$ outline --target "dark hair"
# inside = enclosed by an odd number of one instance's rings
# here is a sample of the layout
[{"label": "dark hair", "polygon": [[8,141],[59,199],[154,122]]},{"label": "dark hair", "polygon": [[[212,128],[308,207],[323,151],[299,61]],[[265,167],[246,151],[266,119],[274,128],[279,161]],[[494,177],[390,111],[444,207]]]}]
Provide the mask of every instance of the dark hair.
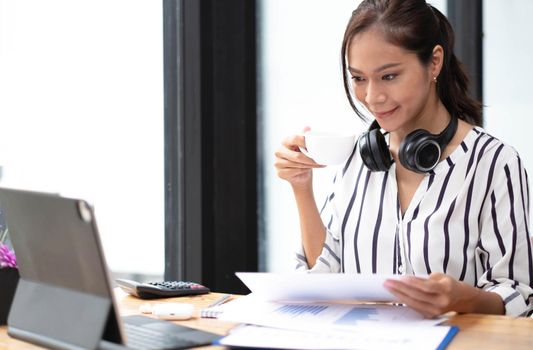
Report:
[{"label": "dark hair", "polygon": [[387,40],[393,44],[415,53],[422,64],[428,65],[432,57],[433,50],[436,45],[441,45],[444,51],[444,59],[442,68],[438,77],[437,94],[449,113],[475,125],[481,125],[481,104],[468,96],[468,78],[461,63],[456,57],[453,51],[454,43],[454,32],[446,17],[438,10],[424,0],[364,0],[353,13],[345,31],[341,53],[344,88],[350,104],[358,116],[362,119],[366,119],[364,115],[357,107],[351,92],[351,80],[347,68],[347,56],[348,48],[354,36],[376,25],[383,31]]}]

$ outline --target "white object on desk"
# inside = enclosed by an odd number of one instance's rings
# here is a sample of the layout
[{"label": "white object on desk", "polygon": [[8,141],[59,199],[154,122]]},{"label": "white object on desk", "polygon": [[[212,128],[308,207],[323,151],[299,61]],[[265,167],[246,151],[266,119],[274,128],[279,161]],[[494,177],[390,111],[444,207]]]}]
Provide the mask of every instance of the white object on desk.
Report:
[{"label": "white object on desk", "polygon": [[218,318],[222,311],[221,310],[221,305],[222,305],[230,300],[233,295],[231,294],[227,294],[216,300],[212,303],[206,308],[201,310],[200,315],[203,318]]},{"label": "white object on desk", "polygon": [[145,303],[139,306],[139,311],[144,314],[151,314],[152,312],[152,304],[148,303]]},{"label": "white object on desk", "polygon": [[139,311],[146,314],[150,313],[160,319],[167,320],[186,320],[191,318],[193,314],[194,310],[194,306],[192,304],[184,303],[163,303],[153,304],[146,303],[139,306]]}]

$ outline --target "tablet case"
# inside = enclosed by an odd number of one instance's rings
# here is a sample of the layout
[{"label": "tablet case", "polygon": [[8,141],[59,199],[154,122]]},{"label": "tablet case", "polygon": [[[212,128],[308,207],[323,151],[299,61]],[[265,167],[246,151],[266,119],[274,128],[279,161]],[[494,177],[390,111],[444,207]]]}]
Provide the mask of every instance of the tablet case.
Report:
[{"label": "tablet case", "polygon": [[[113,302],[110,285],[97,234],[94,234],[95,226],[92,209],[85,201],[61,198],[53,195],[6,189],[0,188],[0,204],[4,211],[14,249],[16,253],[20,274],[20,279],[8,319],[8,335],[48,347],[67,349],[96,349],[102,339],[118,344],[122,342]],[[54,246],[53,252],[48,248]]]}]

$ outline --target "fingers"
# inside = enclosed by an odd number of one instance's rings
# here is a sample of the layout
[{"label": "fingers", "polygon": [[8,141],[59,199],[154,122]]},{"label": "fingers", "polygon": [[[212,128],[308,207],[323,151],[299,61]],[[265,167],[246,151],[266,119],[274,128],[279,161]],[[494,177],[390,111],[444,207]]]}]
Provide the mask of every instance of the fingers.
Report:
[{"label": "fingers", "polygon": [[[388,289],[395,292],[403,298],[407,295],[409,300],[417,300],[424,303],[432,303],[436,297],[438,297],[439,293],[434,291],[434,287],[427,286],[423,285],[423,281],[418,281],[411,279],[394,280],[390,280],[386,281],[385,286]],[[421,282],[420,284],[417,282]]]},{"label": "fingers", "polygon": [[408,288],[414,292],[419,292],[425,294],[438,294],[442,292],[442,287],[440,284],[440,279],[437,280],[429,278],[429,279],[422,278],[411,276],[405,276],[400,279],[400,282],[404,284],[406,288]]},{"label": "fingers", "polygon": [[275,152],[276,159],[274,165],[277,169],[294,168],[300,169],[321,168],[325,166],[318,164],[313,160],[302,153],[298,151],[288,151],[285,149],[281,149]]},{"label": "fingers", "polygon": [[300,151],[300,147],[305,149],[305,138],[301,135],[293,135],[284,139],[282,143],[282,147],[275,152],[276,160],[274,165],[277,169],[294,168],[320,168],[325,166],[317,164],[313,159],[308,157]]},{"label": "fingers", "polygon": [[432,303],[424,300],[417,299],[401,288],[395,285],[393,286],[388,286],[387,289],[396,297],[398,301],[412,308],[427,318],[433,318],[441,314],[442,314],[441,310]]},{"label": "fingers", "polygon": [[317,168],[322,168],[326,166],[317,164],[314,160],[305,155],[299,148],[305,148],[305,138],[301,135],[294,135],[288,137],[283,140],[282,145],[275,153],[275,160],[274,165],[277,171],[278,177],[288,181],[293,185],[309,184],[311,181],[311,170]]},{"label": "fingers", "polygon": [[443,274],[433,274],[427,279],[415,277],[404,277],[399,280],[387,280],[384,285],[400,301],[411,307],[427,317],[434,317],[452,310],[453,304],[453,296],[454,280]]},{"label": "fingers", "polygon": [[283,146],[293,150],[298,150],[299,146],[305,148],[306,146],[305,141],[305,137],[302,135],[291,135],[293,136],[286,137],[282,142]]}]

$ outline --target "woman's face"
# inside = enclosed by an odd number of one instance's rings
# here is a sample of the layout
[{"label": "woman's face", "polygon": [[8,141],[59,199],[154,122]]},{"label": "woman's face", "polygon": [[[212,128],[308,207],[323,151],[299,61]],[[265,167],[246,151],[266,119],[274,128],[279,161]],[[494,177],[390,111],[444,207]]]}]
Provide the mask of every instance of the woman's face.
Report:
[{"label": "woman's face", "polygon": [[375,117],[381,127],[389,132],[400,131],[407,132],[431,123],[435,106],[432,102],[436,100],[436,89],[431,85],[434,84],[430,66],[424,66],[415,54],[387,42],[379,29],[372,28],[355,36],[352,40],[348,49],[348,64],[354,91],[357,98]]}]

